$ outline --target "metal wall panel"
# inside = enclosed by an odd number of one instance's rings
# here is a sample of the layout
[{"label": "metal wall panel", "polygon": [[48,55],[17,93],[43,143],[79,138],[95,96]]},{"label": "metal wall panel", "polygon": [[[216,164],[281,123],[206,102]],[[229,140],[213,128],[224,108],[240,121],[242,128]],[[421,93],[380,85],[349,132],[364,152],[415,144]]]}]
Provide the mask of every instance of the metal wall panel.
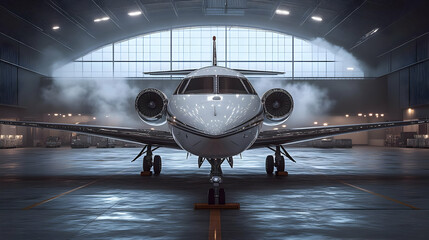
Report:
[{"label": "metal wall panel", "polygon": [[12,66],[8,64],[1,62],[0,63],[0,104],[17,105],[18,103],[18,96],[17,71],[17,67]]},{"label": "metal wall panel", "polygon": [[419,61],[426,59],[429,57],[429,36],[427,35],[424,36],[416,40],[416,60]]},{"label": "metal wall panel", "polygon": [[409,106],[409,68],[408,68],[401,70],[399,73],[399,91],[400,107],[403,108],[408,108]]},{"label": "metal wall panel", "polygon": [[400,77],[399,72],[395,72],[395,73],[390,74],[387,76],[388,100],[388,118],[391,120],[397,120],[402,119],[402,112],[400,108],[400,98],[399,100],[400,92],[400,80],[399,82]]},{"label": "metal wall panel", "polygon": [[412,64],[416,62],[416,43],[417,42],[413,41],[403,46],[392,52],[391,57],[391,70],[394,71],[406,66]]},{"label": "metal wall panel", "polygon": [[411,67],[410,70],[410,104],[412,107],[422,105],[429,104],[429,61],[424,62]]}]

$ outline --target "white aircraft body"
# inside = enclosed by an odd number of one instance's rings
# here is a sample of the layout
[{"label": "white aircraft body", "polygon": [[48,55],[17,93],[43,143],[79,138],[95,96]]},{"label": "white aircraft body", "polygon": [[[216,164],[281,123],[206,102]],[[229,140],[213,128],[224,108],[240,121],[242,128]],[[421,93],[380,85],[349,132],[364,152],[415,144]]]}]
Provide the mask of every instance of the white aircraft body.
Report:
[{"label": "white aircraft body", "polygon": [[226,160],[233,167],[233,157],[250,148],[269,148],[274,151],[274,156],[270,155],[266,158],[266,174],[272,174],[275,168],[280,172],[284,172],[285,168],[284,156],[295,162],[283,146],[287,144],[354,132],[393,127],[428,123],[428,120],[384,122],[335,126],[327,126],[261,131],[262,125],[276,125],[284,123],[293,111],[293,100],[291,96],[286,90],[278,88],[269,90],[260,98],[244,75],[253,74],[279,74],[279,72],[236,70],[217,66],[216,59],[215,36],[213,46],[213,66],[192,70],[165,71],[149,73],[155,75],[186,75],[170,98],[159,90],[151,88],[141,91],[136,99],[135,105],[137,113],[144,122],[156,126],[168,123],[169,131],[98,126],[0,120],[0,124],[55,129],[113,138],[145,144],[144,148],[133,161],[146,154],[143,159],[143,169],[145,173],[152,169],[158,175],[161,171],[161,157],[157,155],[153,156],[153,151],[160,147],[180,148],[198,157],[198,167],[206,160],[211,164],[211,181],[215,187],[210,189],[208,199],[209,204],[220,203],[225,204],[225,195],[224,190],[218,187],[222,180],[221,164]]}]

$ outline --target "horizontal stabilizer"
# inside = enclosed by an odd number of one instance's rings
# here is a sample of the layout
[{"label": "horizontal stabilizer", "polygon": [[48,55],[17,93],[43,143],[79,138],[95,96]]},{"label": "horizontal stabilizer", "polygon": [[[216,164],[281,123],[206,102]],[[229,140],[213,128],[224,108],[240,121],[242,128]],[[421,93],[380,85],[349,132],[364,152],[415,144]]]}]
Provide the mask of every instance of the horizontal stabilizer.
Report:
[{"label": "horizontal stabilizer", "polygon": [[251,70],[236,69],[232,69],[239,72],[240,72],[244,75],[277,75],[284,74],[284,72],[270,71]]},{"label": "horizontal stabilizer", "polygon": [[188,69],[186,70],[176,70],[160,71],[148,72],[144,72],[144,74],[153,75],[186,75],[198,69]]},{"label": "horizontal stabilizer", "polygon": [[[174,70],[160,71],[148,72],[144,72],[144,74],[153,75],[186,75],[198,69],[187,69],[185,70]],[[284,72],[270,71],[251,70],[239,69],[232,69],[239,72],[243,74],[244,75],[275,75],[284,74]]]}]

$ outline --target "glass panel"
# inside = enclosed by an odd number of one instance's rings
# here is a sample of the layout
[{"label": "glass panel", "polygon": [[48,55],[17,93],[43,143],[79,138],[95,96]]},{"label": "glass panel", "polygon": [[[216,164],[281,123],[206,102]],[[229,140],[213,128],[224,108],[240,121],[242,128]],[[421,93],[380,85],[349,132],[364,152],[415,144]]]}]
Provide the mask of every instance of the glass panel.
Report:
[{"label": "glass panel", "polygon": [[179,94],[182,93],[187,84],[189,80],[190,79],[184,79],[178,87],[176,91],[175,90],[175,94]]},{"label": "glass panel", "polygon": [[247,79],[242,79],[242,81],[245,86],[247,90],[250,94],[256,94],[256,92],[250,83]]},{"label": "glass panel", "polygon": [[240,79],[239,78],[229,77],[219,77],[219,93],[222,94],[246,94],[248,93],[245,88]]},{"label": "glass panel", "polygon": [[[199,68],[211,65],[212,57],[212,36],[216,36],[218,65],[242,69],[286,72],[275,77],[364,77],[364,72],[358,67],[360,63],[345,52],[335,48],[326,47],[322,41],[310,41],[301,39],[288,35],[267,30],[251,28],[230,26],[204,26],[198,27],[181,28],[152,33],[135,37],[118,42],[109,44],[75,60],[74,64],[66,66],[56,70],[54,75],[80,77],[85,76],[100,77],[154,77],[147,75],[143,75],[142,71],[149,71],[192,69]],[[103,64],[94,64],[99,62]]]},{"label": "glass panel", "polygon": [[184,92],[184,94],[195,94],[212,93],[214,92],[213,83],[213,78],[211,77],[201,77],[197,78],[194,78],[190,79],[189,83]]}]

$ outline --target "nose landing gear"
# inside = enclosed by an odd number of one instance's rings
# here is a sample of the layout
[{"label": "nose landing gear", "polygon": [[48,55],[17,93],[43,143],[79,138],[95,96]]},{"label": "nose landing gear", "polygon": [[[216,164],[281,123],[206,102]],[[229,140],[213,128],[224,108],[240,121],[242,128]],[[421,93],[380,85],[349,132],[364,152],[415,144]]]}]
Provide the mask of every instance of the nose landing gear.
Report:
[{"label": "nose landing gear", "polygon": [[[208,190],[208,194],[207,199],[208,199],[207,204],[195,204],[195,209],[239,209],[240,205],[237,203],[226,203],[226,196],[224,188],[221,188],[220,185],[223,181],[222,177],[223,175],[221,167],[222,164],[226,159],[232,168],[233,162],[232,156],[228,158],[224,158],[206,159],[211,165],[210,178],[210,182],[212,183],[212,187]],[[199,157],[198,162],[199,168],[205,159]]]}]

